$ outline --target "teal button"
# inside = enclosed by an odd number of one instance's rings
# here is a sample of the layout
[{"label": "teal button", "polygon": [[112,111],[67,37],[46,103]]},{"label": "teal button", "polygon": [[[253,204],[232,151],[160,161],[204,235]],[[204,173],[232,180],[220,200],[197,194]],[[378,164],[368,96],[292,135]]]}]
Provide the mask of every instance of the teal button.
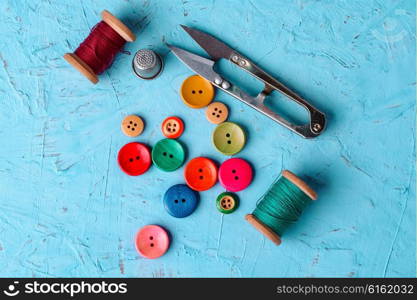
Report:
[{"label": "teal button", "polygon": [[173,171],[181,167],[184,162],[185,158],[185,152],[183,146],[177,141],[173,139],[163,139],[158,142],[152,149],[152,160],[155,165],[160,169],[168,172]]}]

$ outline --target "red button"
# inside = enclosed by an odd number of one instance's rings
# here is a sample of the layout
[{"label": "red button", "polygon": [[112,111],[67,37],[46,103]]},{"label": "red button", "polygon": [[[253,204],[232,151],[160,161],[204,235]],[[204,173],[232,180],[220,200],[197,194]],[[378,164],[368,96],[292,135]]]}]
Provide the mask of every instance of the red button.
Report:
[{"label": "red button", "polygon": [[146,172],[149,168],[151,164],[151,156],[150,151],[147,146],[141,143],[136,142],[132,142],[125,145],[119,150],[118,157],[118,163],[122,171],[131,176],[137,176],[142,174]]},{"label": "red button", "polygon": [[220,166],[219,171],[219,180],[221,184],[227,191],[236,192],[240,191],[244,189],[251,183],[253,176],[253,172],[252,168],[249,163],[245,160],[240,158],[232,158],[227,160]]},{"label": "red button", "polygon": [[192,189],[198,191],[204,191],[209,189],[215,185],[217,181],[217,172],[218,170],[216,164],[211,160],[207,158],[203,157],[197,157],[188,162],[185,168],[184,173],[185,180],[188,186]]},{"label": "red button", "polygon": [[146,225],[137,233],[136,238],[136,248],[140,255],[146,258],[153,259],[157,258],[163,255],[168,250],[170,242],[169,237],[166,231],[162,227],[155,225]]},{"label": "red button", "polygon": [[184,130],[184,124],[183,122],[180,118],[172,116],[167,118],[163,121],[161,128],[164,135],[168,138],[176,139],[177,138],[182,135],[182,134]]}]

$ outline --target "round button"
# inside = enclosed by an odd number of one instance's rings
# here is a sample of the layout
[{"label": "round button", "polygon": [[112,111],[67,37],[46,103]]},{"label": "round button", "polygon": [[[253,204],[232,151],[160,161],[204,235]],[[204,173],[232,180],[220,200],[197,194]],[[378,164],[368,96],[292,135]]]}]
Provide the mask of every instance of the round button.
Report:
[{"label": "round button", "polygon": [[170,215],[177,218],[181,218],[186,217],[193,213],[197,206],[199,198],[199,193],[191,189],[185,184],[178,184],[169,188],[166,192],[163,199],[164,204],[165,208]]},{"label": "round button", "polygon": [[217,167],[215,163],[211,160],[207,158],[203,157],[197,157],[188,162],[185,168],[184,173],[185,180],[188,186],[192,189],[198,191],[204,191],[209,189],[214,186],[217,181]]},{"label": "round button", "polygon": [[224,192],[219,195],[216,200],[216,206],[218,210],[222,213],[227,214],[229,214],[233,212],[237,209],[239,205],[239,201],[238,196],[232,193],[226,192]]},{"label": "round button", "polygon": [[180,93],[182,99],[186,105],[192,108],[201,108],[207,106],[212,100],[214,96],[214,87],[210,82],[198,75],[194,75],[189,77],[183,82],[181,86]]},{"label": "round button", "polygon": [[137,176],[142,174],[146,172],[149,168],[151,164],[151,154],[147,146],[141,143],[136,142],[132,142],[125,145],[119,150],[118,155],[118,163],[122,171],[129,175],[133,176]]},{"label": "round button", "polygon": [[245,134],[242,128],[236,124],[231,122],[224,122],[216,127],[213,133],[212,138],[213,143],[216,149],[220,152],[226,155],[233,155],[241,151],[244,146],[246,141]]},{"label": "round button", "polygon": [[185,153],[184,149],[181,144],[177,141],[172,139],[164,139],[157,142],[157,144],[153,147],[152,152],[152,160],[155,165],[160,169],[168,172],[173,171],[181,167],[185,159]]},{"label": "round button", "polygon": [[163,255],[168,250],[170,242],[168,234],[165,229],[157,225],[146,225],[140,229],[136,236],[136,248],[140,255],[146,258],[153,259],[157,258]]},{"label": "round button", "polygon": [[222,123],[227,120],[228,114],[228,109],[226,105],[220,102],[212,102],[207,108],[206,113],[206,117],[208,121],[214,124],[218,124]]},{"label": "round button", "polygon": [[162,124],[161,129],[162,129],[162,133],[168,138],[174,139],[177,138],[182,135],[182,134],[184,130],[184,124],[183,122],[180,118],[171,116],[165,119]]},{"label": "round button", "polygon": [[219,171],[219,180],[221,184],[227,191],[236,192],[240,191],[246,188],[251,183],[253,176],[253,172],[252,168],[249,163],[245,160],[240,158],[232,158],[227,160],[220,166]]},{"label": "round button", "polygon": [[129,115],[124,118],[121,124],[121,129],[124,134],[130,137],[135,137],[140,135],[143,131],[144,127],[144,123],[142,119],[138,116],[134,115]]}]

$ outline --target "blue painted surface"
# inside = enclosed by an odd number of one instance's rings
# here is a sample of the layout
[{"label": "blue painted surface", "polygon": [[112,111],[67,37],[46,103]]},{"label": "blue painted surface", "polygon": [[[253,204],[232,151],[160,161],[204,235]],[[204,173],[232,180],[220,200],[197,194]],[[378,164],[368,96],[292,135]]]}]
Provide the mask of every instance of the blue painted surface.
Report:
[{"label": "blue painted surface", "polygon": [[[220,276],[224,277],[301,276],[415,276],[416,221],[415,214],[415,2],[411,1],[271,1],[24,1],[2,0],[0,4],[0,136],[2,143],[0,150],[0,276],[100,276],[145,277]],[[230,106],[230,120],[242,124],[248,133],[248,143],[239,155],[252,163],[256,172],[255,180],[248,189],[238,193],[241,200],[239,209],[231,215],[220,214],[215,207],[215,198],[222,190],[219,184],[209,191],[201,193],[201,201],[196,211],[185,219],[172,218],[164,211],[162,196],[169,186],[183,182],[182,169],[167,174],[153,167],[142,177],[130,177],[120,171],[116,161],[117,152],[122,145],[135,140],[153,145],[163,137],[160,128],[161,120],[170,115],[178,115],[186,122],[186,130],[181,140],[187,147],[188,159],[202,154],[220,162],[226,159],[211,146],[210,135],[214,126],[205,120],[204,110],[191,110],[181,102],[178,92],[181,82],[192,73],[166,49],[165,41],[200,54],[204,54],[178,24],[193,26],[216,35],[249,57],[303,95],[328,115],[328,129],[316,140],[304,140],[221,92],[215,97]],[[125,46],[132,53],[141,48],[152,48],[164,56],[165,70],[157,80],[142,81],[135,77],[131,69],[132,56],[121,54],[95,87],[62,60],[63,53],[73,51],[99,20],[99,12],[105,8],[121,18],[138,34],[138,40]],[[286,233],[282,247],[276,247],[244,221],[244,215],[252,211],[256,202],[284,167],[307,179],[319,194],[319,199],[305,211],[301,220]],[[157,260],[142,259],[135,250],[133,239],[138,229],[147,224],[159,224],[169,229],[172,235],[172,245],[166,255]],[[146,123],[145,131],[138,139],[130,139],[120,132],[120,123],[124,116],[133,113],[141,115]],[[238,83],[249,83],[246,74],[233,72]],[[288,103],[276,97],[279,106]]]}]

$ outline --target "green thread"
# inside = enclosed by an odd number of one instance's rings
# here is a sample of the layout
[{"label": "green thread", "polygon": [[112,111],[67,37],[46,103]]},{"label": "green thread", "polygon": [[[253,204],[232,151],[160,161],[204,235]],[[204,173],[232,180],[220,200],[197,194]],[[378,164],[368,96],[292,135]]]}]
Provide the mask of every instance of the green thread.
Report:
[{"label": "green thread", "polygon": [[305,207],[313,200],[298,187],[289,180],[283,176],[281,176],[260,199],[257,204],[257,206],[253,213],[256,218],[271,229],[281,237],[287,227],[297,221]]}]

